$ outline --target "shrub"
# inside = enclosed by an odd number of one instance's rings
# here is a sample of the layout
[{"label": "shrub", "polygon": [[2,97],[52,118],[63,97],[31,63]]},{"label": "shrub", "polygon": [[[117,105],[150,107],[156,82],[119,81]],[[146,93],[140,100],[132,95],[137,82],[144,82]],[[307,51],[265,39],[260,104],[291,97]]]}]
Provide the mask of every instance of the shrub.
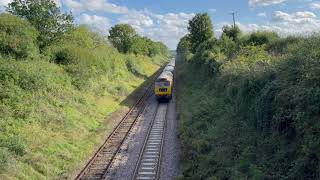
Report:
[{"label": "shrub", "polygon": [[275,41],[279,39],[279,37],[277,33],[273,32],[261,31],[257,31],[259,32],[255,32],[249,35],[249,37],[246,43],[248,45],[252,44],[257,45],[258,45],[268,44]]},{"label": "shrub", "polygon": [[13,136],[5,140],[5,142],[0,146],[8,148],[8,150],[12,152],[16,155],[22,156],[26,154],[27,148],[25,144],[23,139],[18,136]]},{"label": "shrub", "polygon": [[227,57],[232,58],[233,54],[234,56],[237,51],[239,46],[233,39],[232,39],[227,36],[223,34],[218,41],[217,45],[218,45],[222,53],[223,52]]},{"label": "shrub", "polygon": [[2,13],[0,16],[0,54],[6,55],[8,56],[12,56],[16,58],[21,59],[29,57],[34,57],[38,56],[38,51],[37,42],[38,32],[26,21],[12,15]]},{"label": "shrub", "polygon": [[302,41],[303,41],[303,38],[301,37],[295,37],[291,36],[293,37],[282,38],[276,39],[278,40],[273,41],[266,46],[267,51],[275,55],[282,55],[286,53],[290,47],[290,46],[298,44]]},{"label": "shrub", "polygon": [[[179,134],[182,144],[182,167],[183,179],[319,179],[320,165],[320,140],[319,136],[320,128],[319,118],[320,108],[320,52],[319,47],[320,39],[318,35],[307,38],[288,37],[280,39],[275,33],[263,32],[257,32],[247,36],[243,36],[238,44],[234,44],[227,38],[223,34],[217,42],[207,41],[198,46],[192,61],[187,61],[177,65],[179,80],[177,89]],[[219,67],[214,76],[207,74],[209,65],[213,63],[213,67]],[[229,59],[220,61],[221,54],[228,54],[228,51],[235,51]]]}]

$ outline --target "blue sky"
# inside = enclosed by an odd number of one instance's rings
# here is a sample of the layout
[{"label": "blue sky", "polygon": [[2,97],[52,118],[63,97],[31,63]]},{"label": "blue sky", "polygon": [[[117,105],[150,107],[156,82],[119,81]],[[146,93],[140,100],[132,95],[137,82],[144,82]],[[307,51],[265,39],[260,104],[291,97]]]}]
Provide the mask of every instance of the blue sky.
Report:
[{"label": "blue sky", "polygon": [[[107,34],[109,28],[118,23],[126,23],[132,25],[140,35],[146,36],[154,40],[161,41],[168,45],[170,49],[175,49],[180,38],[187,33],[187,28],[188,20],[192,18],[196,12],[208,12],[213,22],[216,37],[220,35],[222,26],[232,23],[232,17],[229,13],[232,11],[236,11],[236,21],[238,26],[246,33],[261,30],[277,31],[281,36],[294,35],[307,35],[316,32],[320,29],[320,20],[318,16],[320,16],[320,0],[223,0],[163,0],[159,1],[149,0],[53,0],[65,11],[71,11],[75,17],[76,23],[89,25],[93,30],[103,34]],[[0,0],[0,11],[4,9],[3,6],[12,0]]]}]

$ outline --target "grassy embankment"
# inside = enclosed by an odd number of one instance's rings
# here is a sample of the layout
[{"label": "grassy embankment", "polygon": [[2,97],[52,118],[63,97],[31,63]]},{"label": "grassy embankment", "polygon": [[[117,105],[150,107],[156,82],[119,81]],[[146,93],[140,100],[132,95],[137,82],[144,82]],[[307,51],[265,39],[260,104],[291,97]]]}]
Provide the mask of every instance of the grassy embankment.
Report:
[{"label": "grassy embankment", "polygon": [[254,44],[242,44],[236,49],[236,53],[228,57],[221,52],[222,48],[218,43],[201,52],[203,56],[193,55],[183,56],[177,66],[178,75],[177,98],[179,133],[182,143],[182,158],[181,162],[182,172],[181,179],[319,179],[320,169],[320,52],[320,37],[316,35],[309,38],[296,38],[278,39],[260,45]]},{"label": "grassy embankment", "polygon": [[96,145],[100,143],[104,137],[106,130],[110,129],[112,125],[108,119],[110,114],[129,105],[122,101],[160,67],[167,58],[165,54],[152,57],[138,55],[122,54],[108,44],[103,38],[84,27],[78,27],[73,30],[43,49],[39,49],[37,45],[37,31],[26,21],[12,16],[1,14],[0,19],[0,127],[0,179],[60,179],[64,177],[71,178],[70,174],[92,153]]}]

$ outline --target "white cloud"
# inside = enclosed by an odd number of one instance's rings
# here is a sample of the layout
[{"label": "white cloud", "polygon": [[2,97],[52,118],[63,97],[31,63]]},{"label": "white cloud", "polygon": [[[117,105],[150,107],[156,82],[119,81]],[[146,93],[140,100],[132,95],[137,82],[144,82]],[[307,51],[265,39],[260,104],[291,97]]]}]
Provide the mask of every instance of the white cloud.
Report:
[{"label": "white cloud", "polygon": [[177,44],[182,36],[183,36],[187,33],[187,29],[188,21],[195,15],[192,13],[189,14],[185,13],[173,13],[159,14],[153,13],[145,10],[143,11],[132,11],[125,15],[119,18],[119,22],[129,24],[135,28],[140,35],[146,36],[154,40],[164,42],[170,49],[175,49]]},{"label": "white cloud", "polygon": [[250,7],[263,6],[267,6],[277,4],[283,3],[284,2],[288,0],[249,0],[248,3]]},{"label": "white cloud", "polygon": [[312,9],[320,9],[320,2],[313,2],[309,4],[309,7]]},{"label": "white cloud", "polygon": [[5,7],[7,7],[8,3],[9,3],[13,0],[0,0],[0,13],[4,11],[5,11]]},{"label": "white cloud", "polygon": [[79,24],[84,24],[88,26],[93,29],[93,30],[103,34],[107,34],[108,30],[110,27],[110,23],[109,19],[103,16],[92,15],[86,14],[82,14],[79,19]]},{"label": "white cloud", "polygon": [[272,16],[272,20],[277,21],[275,22],[290,23],[291,25],[296,24],[306,24],[311,23],[318,20],[314,19],[316,18],[316,15],[313,13],[308,11],[298,12],[297,12],[290,14],[280,11],[275,11]]},{"label": "white cloud", "polygon": [[[79,22],[84,24],[88,24],[92,27],[102,29],[107,26],[99,16],[94,17],[94,16],[88,14],[95,14],[108,13],[119,14],[119,18],[118,18],[116,23],[122,23],[129,24],[136,29],[139,34],[143,36],[146,36],[154,40],[163,42],[169,47],[173,49],[175,48],[180,38],[187,33],[187,26],[188,22],[195,14],[179,13],[174,13],[158,14],[151,12],[147,10],[136,10],[110,3],[108,0],[62,0],[62,4],[72,11],[76,16],[80,16]],[[94,23],[89,24],[90,20],[94,20]]]},{"label": "white cloud", "polygon": [[[242,31],[246,33],[257,31],[272,31],[276,32],[280,35],[282,36],[295,35],[307,36],[319,31],[320,27],[320,21],[314,13],[306,11],[291,13],[287,13],[280,11],[275,11],[272,16],[269,22],[268,22],[264,25],[254,24],[256,23],[247,24],[237,23],[237,24]],[[223,22],[225,23],[219,23],[217,27],[217,28],[221,28],[228,23]],[[216,32],[222,32],[218,29],[217,29]]]},{"label": "white cloud", "polygon": [[267,17],[267,14],[264,12],[256,14],[260,17]]},{"label": "white cloud", "polygon": [[[192,13],[172,13],[158,14],[145,10],[138,11],[133,9],[128,9],[127,7],[121,6],[111,3],[107,0],[54,0],[58,5],[69,11],[69,9],[73,13],[78,24],[83,24],[87,25],[95,31],[100,33],[107,34],[110,27],[114,25],[114,23],[111,23],[110,19],[105,16],[101,16],[101,14],[106,13],[110,13],[117,14],[118,18],[116,23],[124,23],[132,25],[137,31],[140,35],[149,37],[154,40],[163,42],[172,49],[175,49],[179,39],[187,33],[187,27],[188,21],[195,15]],[[2,7],[13,0],[0,0],[0,12]],[[213,12],[216,11],[212,9],[209,11]]]},{"label": "white cloud", "polygon": [[145,14],[138,11],[133,11],[129,13],[121,17],[120,16],[119,22],[122,23],[129,24],[135,28],[136,29],[141,31],[142,30],[146,28],[150,27],[154,25],[152,18],[150,16],[146,15]]},{"label": "white cloud", "polygon": [[9,3],[13,0],[0,0],[0,6],[7,6],[8,4]]},{"label": "white cloud", "polygon": [[89,0],[91,1],[86,0],[82,0],[78,1],[74,0],[64,0],[63,3],[63,4],[71,10],[76,13],[87,12],[96,12],[94,13],[100,12],[113,13],[117,14],[121,14],[128,13],[128,8],[120,6],[118,6],[105,0]]}]

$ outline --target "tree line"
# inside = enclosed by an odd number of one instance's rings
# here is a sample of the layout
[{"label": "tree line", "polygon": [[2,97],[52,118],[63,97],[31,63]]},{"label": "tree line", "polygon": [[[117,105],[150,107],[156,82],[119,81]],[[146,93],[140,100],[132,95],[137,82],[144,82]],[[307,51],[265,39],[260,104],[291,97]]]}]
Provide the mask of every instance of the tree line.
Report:
[{"label": "tree line", "polygon": [[[78,26],[74,24],[74,18],[72,13],[62,13],[60,9],[53,0],[14,0],[13,2],[9,3],[6,9],[7,13],[12,14],[14,18],[7,14],[1,14],[2,24],[1,35],[2,33],[0,48],[4,54],[11,54],[17,57],[26,57],[28,53],[25,46],[32,48],[32,44],[38,46],[40,51],[41,52],[51,45],[63,38],[69,33],[75,30]],[[121,53],[130,53],[152,57],[159,55],[168,55],[168,48],[161,42],[156,42],[146,37],[141,37],[129,24],[118,24],[110,29],[108,38],[110,43]],[[21,36],[21,40],[16,41],[28,41],[26,44],[10,42],[10,36]],[[27,24],[31,24],[31,28],[24,26]],[[18,27],[24,29],[19,32]],[[9,44],[14,44],[17,46],[13,47]],[[15,39],[11,38],[11,42]]]}]

